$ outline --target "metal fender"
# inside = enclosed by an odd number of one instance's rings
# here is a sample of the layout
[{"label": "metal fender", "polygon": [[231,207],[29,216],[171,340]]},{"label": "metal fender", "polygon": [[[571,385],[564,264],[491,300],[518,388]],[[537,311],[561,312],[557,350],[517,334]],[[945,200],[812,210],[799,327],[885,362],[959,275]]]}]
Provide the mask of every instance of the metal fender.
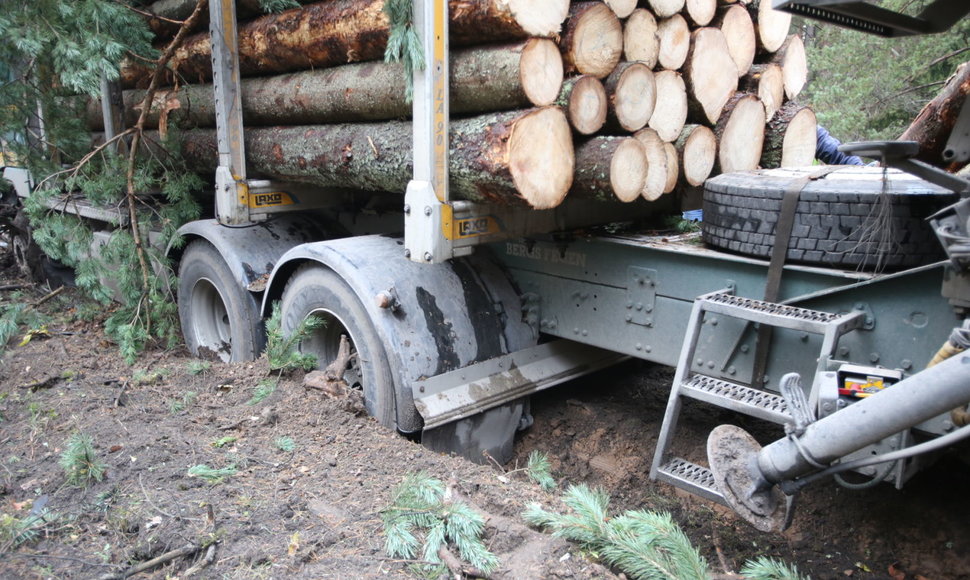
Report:
[{"label": "metal fender", "polygon": [[[287,250],[306,243],[348,235],[341,228],[322,223],[321,219],[295,214],[285,214],[266,221],[243,227],[231,227],[223,226],[213,219],[193,221],[184,225],[178,230],[178,234],[190,241],[195,238],[205,239],[215,247],[241,286],[252,292],[263,292],[275,264]],[[169,257],[177,261],[182,251],[171,246],[166,250]]]},{"label": "metal fender", "polygon": [[271,276],[263,300],[263,315],[267,316],[273,301],[278,300],[289,277],[300,265],[308,261],[317,262],[331,269],[351,287],[364,306],[382,342],[394,377],[398,428],[401,432],[413,432],[421,428],[421,419],[415,408],[412,386],[417,381],[535,345],[538,338],[532,328],[522,321],[520,297],[506,274],[484,249],[469,257],[438,264],[418,264],[404,258],[403,238],[375,234],[296,246],[280,258]]}]

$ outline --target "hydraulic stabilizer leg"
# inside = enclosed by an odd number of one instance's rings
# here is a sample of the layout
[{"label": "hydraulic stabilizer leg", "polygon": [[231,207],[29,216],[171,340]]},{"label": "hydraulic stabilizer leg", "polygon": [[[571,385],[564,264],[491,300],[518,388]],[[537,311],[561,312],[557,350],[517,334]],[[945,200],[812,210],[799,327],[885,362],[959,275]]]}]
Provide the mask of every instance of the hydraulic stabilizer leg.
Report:
[{"label": "hydraulic stabilizer leg", "polygon": [[785,526],[787,509],[780,488],[789,493],[797,492],[799,479],[827,468],[835,461],[878,441],[951,410],[970,401],[970,353],[965,351],[829,416],[801,428],[791,429],[788,436],[762,448],[745,432],[737,427],[722,425],[713,431],[708,440],[708,458],[717,483],[726,500],[743,517],[762,531],[780,530]]}]

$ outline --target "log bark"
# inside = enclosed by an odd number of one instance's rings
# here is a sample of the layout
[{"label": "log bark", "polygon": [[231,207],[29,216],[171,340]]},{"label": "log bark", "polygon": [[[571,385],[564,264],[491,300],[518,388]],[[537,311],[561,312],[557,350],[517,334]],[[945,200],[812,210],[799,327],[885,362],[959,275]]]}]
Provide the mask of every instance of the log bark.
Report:
[{"label": "log bark", "polygon": [[[179,23],[170,21],[184,21],[190,16],[195,4],[194,0],[159,0],[146,7],[148,24],[158,39],[166,39],[175,35],[179,27]],[[259,0],[236,0],[237,19],[242,20],[252,19],[265,13],[259,5]],[[198,31],[207,27],[209,22],[208,10],[206,10],[192,31]],[[296,0],[301,4],[308,4],[317,0]]]},{"label": "log bark", "polygon": [[568,196],[590,198],[604,201],[619,200],[625,202],[631,202],[639,198],[647,178],[647,161],[645,148],[637,139],[629,137],[597,136],[578,146],[576,150],[576,169],[572,188]]},{"label": "log bark", "polygon": [[970,63],[964,63],[958,67],[939,94],[926,104],[916,118],[899,139],[919,142],[920,148],[916,158],[931,164],[944,167],[943,154],[947,142],[970,90]]},{"label": "log bark", "polygon": [[690,46],[690,30],[686,20],[679,13],[659,22],[657,35],[659,39],[658,64],[663,68],[669,70],[679,70],[685,62]]},{"label": "log bark", "polygon": [[655,82],[657,90],[656,106],[648,124],[650,128],[654,129],[664,141],[673,141],[679,136],[687,118],[688,108],[686,88],[681,74],[673,71],[660,71],[655,74]]},{"label": "log bark", "polygon": [[679,171],[679,154],[673,143],[665,142],[663,145],[666,158],[666,170],[667,180],[663,190],[663,194],[672,193],[676,188],[678,183]]},{"label": "log bark", "polygon": [[717,148],[717,142],[714,132],[704,125],[686,125],[674,144],[679,154],[681,179],[689,186],[698,186],[703,184],[710,175],[715,163]]},{"label": "log bark", "polygon": [[[244,119],[247,125],[300,125],[409,118],[413,107],[405,101],[405,77],[401,64],[375,61],[274,76],[242,79],[241,90]],[[558,48],[552,40],[536,38],[525,42],[452,51],[451,57],[450,94],[451,112],[457,114],[474,114],[549,105],[557,98],[562,81],[562,63]],[[209,127],[216,126],[212,85],[187,85],[182,87],[157,92],[148,127],[157,128],[161,111],[176,107],[169,115],[184,126]],[[139,112],[133,107],[142,101],[144,90],[128,90],[124,94],[128,126],[133,125]],[[93,129],[100,129],[103,124],[99,100],[88,103],[88,125]]]},{"label": "log bark", "polygon": [[755,27],[748,10],[739,4],[733,4],[719,9],[713,25],[722,31],[727,42],[730,55],[734,61],[740,75],[746,74],[754,62],[757,44]]},{"label": "log bark", "polygon": [[[477,202],[524,206],[536,209],[549,209],[558,206],[571,186],[574,169],[574,150],[568,124],[563,113],[555,106],[520,112],[509,112],[454,121],[450,128],[450,189],[457,198]],[[254,174],[279,180],[369,191],[404,192],[412,175],[412,128],[409,122],[387,122],[374,124],[348,124],[249,128],[245,135],[247,165]],[[214,130],[199,129],[182,133],[184,155],[196,172],[212,173],[218,159]]]},{"label": "log bark", "polygon": [[604,3],[611,8],[618,18],[624,19],[630,16],[634,11],[637,8],[638,0],[604,0]]},{"label": "log bark", "polygon": [[623,34],[622,25],[612,10],[601,2],[576,2],[571,5],[569,15],[564,26],[564,31],[560,44],[567,72],[585,74],[601,79],[605,78],[619,63],[623,50]]},{"label": "log bark", "polygon": [[770,121],[783,103],[785,97],[783,71],[780,65],[770,63],[766,64],[753,65],[747,74],[739,80],[739,91],[757,94],[765,106],[766,110],[766,118]]},{"label": "log bark", "polygon": [[668,18],[678,13],[684,8],[685,0],[648,0],[648,4],[652,11],[660,18]]},{"label": "log bark", "polygon": [[582,75],[569,79],[563,83],[562,91],[556,102],[560,106],[565,107],[569,123],[580,135],[591,135],[600,131],[606,122],[608,107],[608,96],[602,83],[593,76]]},{"label": "log bark", "polygon": [[778,50],[788,36],[792,17],[790,13],[772,9],[772,0],[755,0],[748,5],[757,33],[758,50],[763,52],[772,53]]},{"label": "log bark", "polygon": [[717,0],[686,0],[683,12],[691,24],[696,27],[701,27],[709,25],[715,16],[717,8]]},{"label": "log bark", "polygon": [[[240,70],[243,76],[265,75],[301,70],[330,67],[347,63],[382,59],[388,36],[388,22],[383,10],[384,0],[328,0],[278,14],[266,15],[239,27],[239,48]],[[554,35],[559,31],[562,19],[555,20],[567,0],[542,0],[532,5],[525,0],[510,2],[499,0],[452,0],[449,4],[450,14],[450,41],[453,46],[499,42]],[[208,32],[189,37],[169,64],[174,74],[191,82],[205,82],[211,78],[211,47]],[[133,87],[146,76],[145,68],[129,65],[122,69],[122,82],[127,87]],[[513,5],[526,8],[514,13]]]},{"label": "log bark", "polygon": [[718,141],[718,151],[716,173],[726,173],[753,170],[757,168],[761,157],[765,132],[765,108],[757,96],[744,93],[737,93],[728,102],[714,130]]},{"label": "log bark", "polygon": [[643,63],[627,63],[620,63],[606,79],[604,85],[608,98],[608,119],[624,130],[634,132],[644,128],[652,115],[656,102],[656,86],[653,72]]},{"label": "log bark", "polygon": [[737,92],[738,78],[736,66],[728,51],[728,44],[720,28],[706,27],[695,30],[691,36],[690,48],[684,68],[684,75],[690,107],[695,118],[703,118],[711,124],[716,123],[725,104]]},{"label": "log bark", "polygon": [[667,183],[667,156],[664,146],[664,142],[655,130],[647,128],[637,132],[634,136],[645,148],[647,164],[647,177],[641,195],[645,200],[654,201],[664,194]]},{"label": "log bark", "polygon": [[764,145],[760,164],[762,168],[791,167],[811,166],[815,158],[817,139],[817,123],[815,113],[809,108],[789,101],[780,109],[772,120],[767,123],[764,140]]},{"label": "log bark", "polygon": [[634,62],[638,61],[642,62],[652,69],[657,65],[659,52],[658,24],[655,17],[649,10],[638,8],[628,18],[624,25],[624,57],[626,61]]},{"label": "log bark", "polygon": [[807,82],[808,74],[807,59],[803,41],[800,35],[794,34],[788,37],[771,58],[771,62],[782,66],[784,90],[787,99],[794,100],[800,93]]}]

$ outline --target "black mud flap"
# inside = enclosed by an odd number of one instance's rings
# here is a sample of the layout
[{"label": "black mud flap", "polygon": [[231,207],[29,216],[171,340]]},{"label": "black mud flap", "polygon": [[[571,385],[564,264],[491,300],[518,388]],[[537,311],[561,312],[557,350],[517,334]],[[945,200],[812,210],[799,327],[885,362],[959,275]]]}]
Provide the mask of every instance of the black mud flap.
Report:
[{"label": "black mud flap", "polygon": [[488,463],[490,457],[499,463],[504,464],[511,460],[513,453],[514,435],[519,430],[527,405],[527,399],[523,398],[456,421],[451,422],[422,432],[422,444],[432,450],[447,453],[453,453],[480,464]]}]

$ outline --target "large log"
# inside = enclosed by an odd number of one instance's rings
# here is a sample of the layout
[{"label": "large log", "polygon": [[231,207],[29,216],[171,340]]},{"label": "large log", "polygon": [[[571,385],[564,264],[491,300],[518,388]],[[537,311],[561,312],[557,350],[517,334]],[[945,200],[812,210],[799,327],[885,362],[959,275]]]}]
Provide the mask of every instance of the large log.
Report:
[{"label": "large log", "polygon": [[608,97],[608,118],[625,131],[634,132],[645,127],[653,113],[656,102],[656,86],[653,72],[643,63],[627,63],[619,64],[605,80],[604,84]]},{"label": "large log", "polygon": [[[300,70],[330,67],[347,63],[382,59],[388,38],[388,20],[383,11],[384,0],[328,0],[277,14],[264,16],[239,26],[239,51],[240,71],[243,76],[267,75]],[[451,0],[449,33],[452,46],[464,46],[556,35],[559,31],[569,0]],[[173,73],[191,82],[204,82],[211,78],[211,46],[208,32],[190,36],[176,52],[169,65]],[[129,65],[122,69],[122,82],[128,88],[146,80],[147,74],[143,67]]]},{"label": "large log", "polygon": [[717,147],[716,137],[712,130],[702,125],[686,125],[674,144],[680,157],[680,176],[688,186],[698,186],[703,184],[712,172],[715,162]]},{"label": "large log", "polygon": [[741,5],[735,4],[720,8],[714,21],[713,25],[721,29],[728,44],[728,50],[737,67],[740,76],[748,72],[754,61],[757,45],[755,28],[748,10]]},{"label": "large log", "polygon": [[772,6],[772,0],[755,0],[748,5],[757,31],[758,49],[763,52],[772,53],[781,47],[789,33],[792,15],[787,12],[774,10]]},{"label": "large log", "polygon": [[614,12],[602,2],[576,2],[571,5],[569,15],[564,25],[564,30],[560,44],[567,72],[575,72],[591,75],[600,79],[605,78],[619,62],[623,51],[623,32],[622,25]]},{"label": "large log", "polygon": [[595,77],[588,75],[583,75],[566,80],[563,84],[562,90],[555,104],[565,108],[570,125],[581,135],[591,135],[600,131],[606,122],[608,107],[608,96],[602,83]]},{"label": "large log", "polygon": [[655,82],[657,91],[656,104],[648,124],[650,128],[654,129],[664,141],[674,141],[680,134],[688,116],[688,104],[685,84],[680,73],[673,71],[660,71],[655,74]]},{"label": "large log", "polygon": [[[411,105],[405,102],[405,77],[401,64],[374,61],[268,77],[246,78],[240,83],[244,120],[247,125],[297,125],[397,119],[411,116]],[[450,108],[453,113],[465,115],[549,105],[557,98],[562,81],[563,71],[559,49],[552,40],[536,38],[520,43],[456,50],[451,53]],[[147,127],[158,127],[160,112],[175,107],[170,115],[186,126],[215,127],[215,110],[211,85],[188,85],[157,92]],[[144,90],[128,90],[124,94],[128,126],[133,126],[139,113],[134,107],[143,100]],[[94,100],[88,105],[88,124],[93,129],[100,129],[103,123],[99,101]]]},{"label": "large log", "polygon": [[624,19],[630,16],[634,11],[637,8],[638,0],[603,0],[605,4],[611,8],[619,19]]},{"label": "large log", "polygon": [[757,94],[764,104],[766,109],[766,118],[770,121],[783,103],[785,95],[783,71],[780,65],[771,63],[765,64],[753,65],[747,74],[739,80],[739,91]]},{"label": "large log", "polygon": [[679,173],[679,153],[673,143],[665,142],[663,146],[666,157],[666,170],[667,180],[663,190],[663,195],[672,192],[677,188]]},{"label": "large log", "polygon": [[764,145],[760,164],[762,168],[791,167],[811,166],[815,158],[817,139],[817,123],[815,113],[809,108],[790,101],[784,105],[768,123],[765,132]]},{"label": "large log", "polygon": [[[191,14],[198,0],[158,0],[145,8],[149,26],[156,36],[163,39],[173,36],[177,33],[181,21],[186,20]],[[241,20],[251,19],[264,13],[258,0],[236,0],[236,7],[237,17]],[[194,31],[201,30],[208,26],[208,9],[199,18]],[[317,0],[296,0],[301,4],[308,4]]]},{"label": "large log", "polygon": [[715,133],[718,142],[717,173],[727,173],[753,170],[758,167],[764,142],[765,128],[765,108],[757,96],[744,93],[737,93],[727,103],[715,128]]},{"label": "large log", "polygon": [[686,20],[680,14],[676,14],[659,22],[657,33],[659,40],[658,64],[663,68],[669,70],[678,70],[683,66],[690,46],[690,30]]},{"label": "large log", "polygon": [[[454,121],[450,127],[450,191],[457,198],[475,202],[525,206],[537,209],[548,209],[558,206],[573,183],[574,151],[569,127],[563,113],[554,106],[521,112],[509,112]],[[254,127],[245,132],[247,166],[254,175],[321,186],[373,191],[404,192],[413,174],[412,157],[412,128],[409,122],[387,122],[372,124],[343,124],[288,127]],[[214,130],[199,129],[182,133],[184,154],[192,169],[206,173],[213,172],[218,158]]]},{"label": "large log", "polygon": [[648,0],[648,3],[653,12],[660,18],[667,18],[678,13],[684,8],[685,0]]},{"label": "large log", "polygon": [[653,70],[658,61],[659,49],[658,24],[653,14],[648,9],[638,8],[628,18],[624,24],[624,59],[631,62],[641,61]]},{"label": "large log", "polygon": [[808,74],[807,58],[803,42],[799,34],[789,35],[772,57],[771,62],[778,64],[782,67],[785,94],[788,100],[794,100],[800,93],[807,82]]},{"label": "large log", "polygon": [[631,202],[639,198],[647,177],[647,161],[645,148],[637,139],[630,137],[597,136],[578,146],[576,150],[576,168],[570,196],[590,198],[604,201],[617,200]]},{"label": "large log", "polygon": [[683,11],[687,18],[693,26],[698,27],[706,26],[710,24],[716,13],[717,7],[717,0],[686,0],[685,6]]},{"label": "large log", "polygon": [[720,28],[706,27],[695,30],[691,36],[690,48],[684,68],[684,76],[691,108],[695,118],[704,118],[710,124],[716,123],[724,106],[737,90],[738,84],[738,76],[735,63],[728,51],[728,44]]},{"label": "large log", "polygon": [[644,146],[647,163],[647,177],[640,195],[648,201],[654,201],[664,194],[668,182],[667,157],[663,141],[656,131],[647,127],[633,135]]},{"label": "large log", "polygon": [[943,166],[943,153],[958,116],[970,92],[970,63],[964,63],[958,67],[954,75],[949,78],[941,92],[925,105],[917,117],[901,136],[900,140],[917,141],[920,147],[916,158],[934,165]]}]

